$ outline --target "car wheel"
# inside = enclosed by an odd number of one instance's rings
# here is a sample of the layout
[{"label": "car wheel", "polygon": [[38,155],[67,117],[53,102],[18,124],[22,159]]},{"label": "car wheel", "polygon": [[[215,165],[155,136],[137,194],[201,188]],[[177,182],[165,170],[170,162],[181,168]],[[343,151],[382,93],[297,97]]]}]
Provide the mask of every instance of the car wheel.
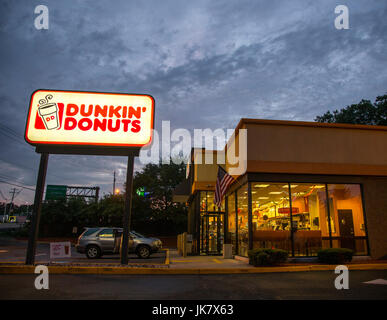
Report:
[{"label": "car wheel", "polygon": [[90,245],[92,246],[88,246],[86,250],[86,254],[87,258],[92,259],[96,259],[100,257],[101,255],[101,251],[99,247],[95,245]]},{"label": "car wheel", "polygon": [[144,259],[149,258],[149,257],[151,253],[149,247],[142,245],[137,248],[136,253],[138,257]]}]

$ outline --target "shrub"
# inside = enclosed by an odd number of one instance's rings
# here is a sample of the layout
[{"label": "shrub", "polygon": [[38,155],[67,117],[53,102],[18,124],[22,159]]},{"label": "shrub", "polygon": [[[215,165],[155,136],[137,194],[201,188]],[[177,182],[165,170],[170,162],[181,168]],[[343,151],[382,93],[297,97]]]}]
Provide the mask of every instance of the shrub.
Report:
[{"label": "shrub", "polygon": [[249,260],[249,264],[256,266],[269,266],[278,264],[283,263],[287,261],[288,255],[287,251],[278,249],[253,249],[248,252]]},{"label": "shrub", "polygon": [[350,262],[352,259],[353,254],[353,250],[348,249],[344,248],[329,248],[327,249],[323,249],[318,251],[318,258],[319,262],[323,263],[332,264],[341,264],[345,262]]}]

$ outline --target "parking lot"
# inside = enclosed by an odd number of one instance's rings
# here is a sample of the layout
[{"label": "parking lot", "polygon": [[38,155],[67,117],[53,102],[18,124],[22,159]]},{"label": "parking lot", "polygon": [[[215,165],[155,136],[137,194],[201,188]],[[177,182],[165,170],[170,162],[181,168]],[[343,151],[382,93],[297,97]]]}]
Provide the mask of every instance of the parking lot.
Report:
[{"label": "parking lot", "polygon": [[[85,254],[78,253],[72,245],[71,250],[71,258],[67,258],[50,260],[50,247],[48,242],[42,243],[38,242],[36,251],[35,260],[36,263],[74,263],[111,264],[120,264],[120,257],[118,254],[112,255],[105,255],[98,259],[88,259]],[[0,237],[0,262],[25,262],[26,255],[27,241],[25,240],[17,240],[5,237]],[[129,264],[148,264],[152,265],[157,264],[164,264],[166,256],[165,250],[160,252],[153,254],[148,259],[140,259],[134,254],[129,254]]]}]

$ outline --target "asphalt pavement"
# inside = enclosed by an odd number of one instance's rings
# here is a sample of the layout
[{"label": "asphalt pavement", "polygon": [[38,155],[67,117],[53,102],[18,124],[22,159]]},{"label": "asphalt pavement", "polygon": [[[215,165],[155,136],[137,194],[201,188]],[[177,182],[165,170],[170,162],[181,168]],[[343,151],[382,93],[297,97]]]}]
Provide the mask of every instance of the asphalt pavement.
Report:
[{"label": "asphalt pavement", "polygon": [[379,284],[366,284],[366,282],[378,279],[387,279],[387,270],[377,271],[350,271],[349,278],[349,290],[337,290],[334,285],[336,274],[332,271],[285,273],[250,274],[226,275],[72,275],[64,275],[54,274],[49,276],[49,290],[37,290],[34,286],[36,275],[31,274],[15,275],[0,275],[0,299],[141,299],[167,300],[204,299],[223,299],[227,300],[240,299],[251,299],[255,300],[268,299],[280,300],[285,299],[378,299],[387,300],[387,285]]}]

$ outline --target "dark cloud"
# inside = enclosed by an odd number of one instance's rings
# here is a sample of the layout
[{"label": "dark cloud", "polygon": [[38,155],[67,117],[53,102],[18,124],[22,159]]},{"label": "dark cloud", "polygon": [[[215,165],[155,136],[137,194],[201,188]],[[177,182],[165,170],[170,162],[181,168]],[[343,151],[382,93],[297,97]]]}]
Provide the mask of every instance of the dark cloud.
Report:
[{"label": "dark cloud", "polygon": [[[329,109],[340,108],[364,98],[373,100],[377,95],[385,93],[387,83],[386,56],[387,4],[383,1],[341,1],[350,8],[350,30],[335,30],[334,25],[336,1],[246,1],[139,1],[96,1],[74,0],[45,2],[50,11],[50,29],[39,31],[34,28],[34,9],[38,2],[9,0],[0,2],[0,105],[0,124],[8,128],[0,130],[0,141],[3,151],[0,156],[0,175],[12,183],[34,186],[39,158],[32,148],[22,140],[30,94],[38,88],[150,93],[156,98],[156,128],[160,129],[162,120],[170,120],[172,128],[234,128],[241,117],[299,120],[310,120]],[[50,156],[47,183],[77,185],[100,185],[105,193],[111,191],[112,171],[117,170],[119,184],[125,181],[125,158],[83,156]],[[20,202],[32,200],[33,193],[25,190],[18,197]],[[10,185],[0,184],[0,190],[7,196]]]}]

